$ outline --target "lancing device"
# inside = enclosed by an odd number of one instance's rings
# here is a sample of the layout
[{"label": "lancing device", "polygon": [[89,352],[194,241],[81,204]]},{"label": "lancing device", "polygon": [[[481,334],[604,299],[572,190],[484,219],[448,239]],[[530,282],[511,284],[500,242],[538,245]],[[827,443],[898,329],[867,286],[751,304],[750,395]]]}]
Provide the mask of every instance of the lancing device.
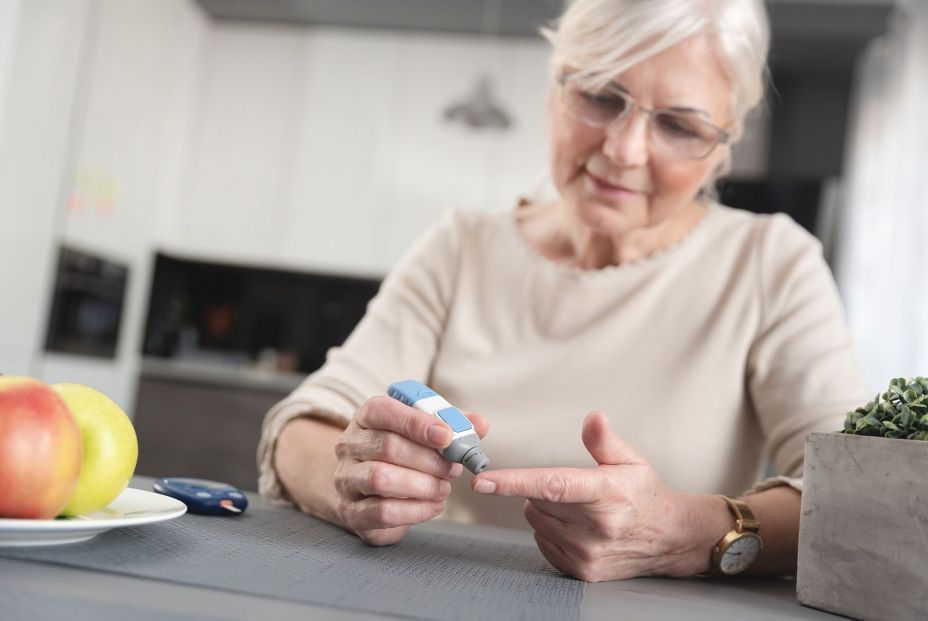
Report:
[{"label": "lancing device", "polygon": [[387,392],[389,396],[423,412],[433,415],[449,425],[453,433],[452,441],[440,454],[449,461],[461,463],[474,474],[484,471],[489,465],[489,461],[480,448],[479,437],[471,423],[461,411],[452,405],[436,392],[420,382],[413,380],[404,380],[390,385]]}]

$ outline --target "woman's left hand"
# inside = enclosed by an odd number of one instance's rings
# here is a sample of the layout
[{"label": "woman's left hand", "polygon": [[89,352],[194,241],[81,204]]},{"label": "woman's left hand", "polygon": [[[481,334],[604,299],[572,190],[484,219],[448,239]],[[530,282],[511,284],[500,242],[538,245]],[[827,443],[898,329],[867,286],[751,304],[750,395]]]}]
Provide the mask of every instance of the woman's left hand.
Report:
[{"label": "woman's left hand", "polygon": [[592,582],[648,575],[692,575],[708,570],[713,533],[706,540],[697,534],[703,522],[698,515],[705,505],[699,495],[678,492],[666,486],[645,459],[629,444],[612,433],[605,414],[593,411],[584,419],[582,437],[585,446],[598,465],[590,468],[540,468],[487,471],[474,478],[472,485],[476,492],[502,496],[523,496],[527,498],[524,508],[524,516],[535,531],[535,539],[541,552],[552,565],[566,574]]}]

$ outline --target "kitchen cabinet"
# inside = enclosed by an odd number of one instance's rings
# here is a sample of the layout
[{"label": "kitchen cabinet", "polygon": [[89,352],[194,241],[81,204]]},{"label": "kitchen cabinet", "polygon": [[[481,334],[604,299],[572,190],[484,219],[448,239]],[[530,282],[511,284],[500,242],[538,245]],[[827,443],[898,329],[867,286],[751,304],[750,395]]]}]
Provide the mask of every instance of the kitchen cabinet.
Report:
[{"label": "kitchen cabinet", "polygon": [[265,373],[149,359],[144,359],[138,388],[134,422],[139,442],[139,458],[136,473],[153,476],[183,476],[223,481],[244,489],[257,490],[256,451],[264,416],[271,406],[288,394],[303,379],[303,375]]},{"label": "kitchen cabinet", "polygon": [[[544,121],[547,46],[541,41],[489,39],[471,36],[234,24],[217,26],[206,54],[197,134],[189,150],[189,175],[163,235],[165,249],[195,257],[373,276],[385,274],[401,253],[448,208],[509,208],[518,190],[523,192],[546,166]],[[512,130],[475,130],[443,120],[444,108],[469,96],[479,77],[490,75],[499,100],[516,121]]]},{"label": "kitchen cabinet", "polygon": [[180,192],[166,215],[157,245],[168,250],[189,251],[200,257],[233,259],[238,262],[267,263],[278,259],[281,233],[288,225],[290,174],[294,145],[293,135],[300,85],[298,68],[305,36],[297,30],[261,25],[222,25],[213,28],[202,54],[201,80],[194,95],[197,107],[186,152]]}]

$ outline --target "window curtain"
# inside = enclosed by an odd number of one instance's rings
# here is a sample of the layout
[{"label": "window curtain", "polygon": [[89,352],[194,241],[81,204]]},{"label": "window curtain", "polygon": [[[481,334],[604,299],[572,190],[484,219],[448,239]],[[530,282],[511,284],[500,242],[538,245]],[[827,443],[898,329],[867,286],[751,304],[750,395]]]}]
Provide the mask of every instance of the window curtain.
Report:
[{"label": "window curtain", "polygon": [[889,25],[888,34],[871,42],[859,62],[847,144],[844,197],[835,242],[835,274],[846,308],[847,316],[866,380],[873,392],[885,389],[891,377],[928,375],[928,0],[913,0],[901,3]]}]

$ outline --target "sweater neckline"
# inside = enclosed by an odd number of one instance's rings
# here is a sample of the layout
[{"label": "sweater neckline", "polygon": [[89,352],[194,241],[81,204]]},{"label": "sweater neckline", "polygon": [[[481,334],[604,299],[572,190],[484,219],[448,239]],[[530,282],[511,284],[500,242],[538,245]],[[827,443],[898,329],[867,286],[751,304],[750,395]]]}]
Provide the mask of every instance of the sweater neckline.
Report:
[{"label": "sweater neckline", "polygon": [[690,246],[701,237],[709,222],[716,220],[722,208],[714,201],[706,201],[707,209],[705,215],[679,240],[646,256],[616,265],[611,265],[595,269],[585,269],[554,261],[540,252],[525,238],[519,226],[517,214],[518,208],[509,210],[506,220],[512,233],[517,240],[517,244],[530,261],[554,273],[576,279],[585,279],[604,278],[614,274],[623,274],[642,269],[652,265],[662,263],[677,254],[683,249]]}]

